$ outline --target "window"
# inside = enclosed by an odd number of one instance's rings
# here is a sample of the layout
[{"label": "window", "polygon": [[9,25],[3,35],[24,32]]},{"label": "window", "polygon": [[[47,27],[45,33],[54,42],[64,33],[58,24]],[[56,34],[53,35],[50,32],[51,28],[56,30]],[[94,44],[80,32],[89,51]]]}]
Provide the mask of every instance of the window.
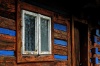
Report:
[{"label": "window", "polygon": [[22,31],[21,29],[22,33],[21,31],[22,35],[21,37],[22,39],[22,54],[25,55],[31,55],[46,54],[51,54],[51,18],[47,16],[42,15],[37,13],[30,12],[25,10],[22,10],[22,23],[21,21]]}]

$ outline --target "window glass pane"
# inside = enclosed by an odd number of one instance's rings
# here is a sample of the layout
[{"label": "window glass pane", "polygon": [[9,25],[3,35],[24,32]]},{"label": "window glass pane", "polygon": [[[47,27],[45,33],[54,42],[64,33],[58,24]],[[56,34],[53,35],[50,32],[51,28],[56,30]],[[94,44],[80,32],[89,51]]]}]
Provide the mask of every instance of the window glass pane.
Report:
[{"label": "window glass pane", "polygon": [[27,14],[25,14],[25,51],[35,51],[35,17],[31,15]]},{"label": "window glass pane", "polygon": [[49,51],[48,42],[48,20],[43,18],[41,18],[41,23],[40,21],[41,25],[41,51]]}]

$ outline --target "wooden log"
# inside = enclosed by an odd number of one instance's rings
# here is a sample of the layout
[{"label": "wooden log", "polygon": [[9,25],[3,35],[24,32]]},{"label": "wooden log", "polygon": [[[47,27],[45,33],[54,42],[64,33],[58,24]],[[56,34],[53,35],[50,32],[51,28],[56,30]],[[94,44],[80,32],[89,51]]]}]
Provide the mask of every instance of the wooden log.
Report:
[{"label": "wooden log", "polygon": [[0,27],[5,28],[11,29],[12,30],[16,30],[15,26],[16,27],[15,25],[15,21],[11,19],[5,18],[0,16]]},{"label": "wooden log", "polygon": [[92,53],[90,51],[89,56],[91,59],[92,57]]},{"label": "wooden log", "polygon": [[53,22],[56,23],[61,24],[67,26],[68,25],[68,21],[66,17],[66,19],[62,18],[53,17]]},{"label": "wooden log", "polygon": [[12,62],[8,62],[4,63],[7,65],[5,66],[16,66],[14,62],[13,61]]},{"label": "wooden log", "polygon": [[98,57],[98,59],[100,59],[100,55],[98,54],[94,54],[93,56],[94,58]]},{"label": "wooden log", "polygon": [[16,37],[15,36],[11,36],[2,34],[0,34],[0,41],[7,42],[16,42]]},{"label": "wooden log", "polygon": [[67,36],[67,32],[62,31],[54,29],[54,33],[59,34],[66,36]]},{"label": "wooden log", "polygon": [[56,61],[58,60],[54,61],[54,66],[68,66],[68,61]]},{"label": "wooden log", "polygon": [[40,13],[44,15],[51,16],[53,15],[53,12],[50,11],[36,6],[34,6],[24,2],[21,2],[21,8],[27,10],[35,12]]},{"label": "wooden log", "polygon": [[30,55],[31,56],[25,55],[26,56],[19,55],[19,57],[17,57],[18,64],[19,63],[21,63],[26,62],[24,63],[28,62],[26,63],[31,62],[45,62],[45,61],[49,62],[53,62],[54,60],[54,59],[53,55],[38,55],[34,56]]},{"label": "wooden log", "polygon": [[99,64],[95,64],[92,66],[100,66],[100,62]]},{"label": "wooden log", "polygon": [[15,50],[15,44],[17,43],[10,42],[6,42],[0,41],[0,50]]},{"label": "wooden log", "polygon": [[33,63],[35,62],[29,63],[23,63],[17,64],[14,66],[68,66],[67,63],[69,62],[65,61],[57,61],[53,62],[43,62]]},{"label": "wooden log", "polygon": [[9,12],[0,10],[0,16],[4,17],[15,20],[16,19],[15,16],[15,12],[11,13],[13,12]]},{"label": "wooden log", "polygon": [[67,57],[68,53],[68,48],[63,46],[55,45],[54,46],[54,54],[66,55]]},{"label": "wooden log", "polygon": [[91,40],[89,46],[90,44],[90,49],[94,48],[94,45],[92,45],[92,41]]},{"label": "wooden log", "polygon": [[16,4],[15,0],[0,0],[0,10],[12,12],[15,12],[15,2]]},{"label": "wooden log", "polygon": [[1,65],[6,66],[69,66],[67,65],[68,61],[59,61],[55,60],[54,62],[46,62],[48,61],[35,63],[34,62],[30,63],[23,63],[17,64],[15,60],[14,61],[6,62],[4,62],[0,63]]},{"label": "wooden log", "polygon": [[68,39],[67,32],[62,31],[58,30],[54,30],[54,38],[55,38],[63,40],[67,40]]},{"label": "wooden log", "polygon": [[1,62],[3,63],[0,63],[0,66],[6,66],[5,62]]},{"label": "wooden log", "polygon": [[98,51],[100,51],[100,44],[94,43],[94,48],[98,48]]},{"label": "wooden log", "polygon": [[52,62],[40,62],[36,63],[32,62],[33,63],[28,63],[16,64],[16,66],[54,66],[54,63]]},{"label": "wooden log", "polygon": [[14,57],[4,56],[0,56],[0,62],[11,62],[16,61],[16,58]]},{"label": "wooden log", "polygon": [[4,17],[10,18],[11,19],[15,19],[15,5],[16,7],[15,3],[16,5],[16,0],[0,0],[0,15]]}]

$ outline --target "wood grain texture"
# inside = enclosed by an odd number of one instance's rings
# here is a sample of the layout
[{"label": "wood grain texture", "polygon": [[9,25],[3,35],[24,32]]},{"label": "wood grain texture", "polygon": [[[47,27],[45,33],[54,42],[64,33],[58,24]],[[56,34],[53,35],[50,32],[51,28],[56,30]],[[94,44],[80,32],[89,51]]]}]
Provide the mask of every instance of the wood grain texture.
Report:
[{"label": "wood grain texture", "polygon": [[100,66],[100,64],[93,64],[93,66]]},{"label": "wood grain texture", "polygon": [[[70,21],[66,20],[67,24],[67,29],[68,41],[68,66],[71,66],[72,62],[72,55],[71,57],[72,52],[71,47],[72,49],[71,38],[71,26],[70,28],[71,24]],[[69,20],[70,20],[70,19],[69,18]]]},{"label": "wood grain texture", "polygon": [[16,42],[16,37],[3,34],[0,34],[0,41],[7,42]]},{"label": "wood grain texture", "polygon": [[12,30],[16,30],[15,26],[16,27],[15,25],[15,21],[11,19],[5,18],[0,16],[0,27],[5,28],[11,29]]},{"label": "wood grain texture", "polygon": [[[50,55],[45,55],[29,56],[23,56],[21,53],[21,34],[22,36],[21,31],[21,9],[25,9],[31,11],[43,14],[44,15],[46,15],[52,17],[54,13],[50,11],[46,10],[42,8],[37,7],[26,3],[20,2],[18,1],[17,11],[17,15],[16,21],[15,19],[15,15],[16,17],[15,12],[16,14],[15,7],[16,4],[15,3],[16,1],[15,0],[11,1],[13,0],[8,0],[6,1],[0,0],[0,6],[2,5],[3,7],[0,7],[0,11],[1,11],[0,14],[1,16],[4,15],[2,16],[4,17],[0,17],[0,27],[5,28],[11,29],[12,30],[16,30],[17,32],[17,38],[16,37],[2,34],[0,34],[0,50],[14,50],[16,53],[15,54],[17,53],[17,57],[16,55],[13,57],[0,57],[0,66],[66,66],[68,62],[66,61],[59,61],[55,60],[53,54],[55,53],[53,53]],[[56,52],[60,52],[58,50],[60,49],[62,53],[59,54],[67,55],[67,47],[59,46],[55,46],[53,47],[52,48],[52,52],[55,49],[58,51]],[[54,31],[52,27],[52,33],[54,33],[54,32],[60,35],[63,35],[64,39],[65,41],[67,37],[64,37],[65,36],[67,36],[67,32],[59,31],[55,30]],[[63,20],[63,18],[59,16],[58,18],[59,23],[63,23],[63,21],[65,25],[68,23],[64,22],[67,20]],[[54,42],[54,34],[52,34],[52,46],[54,45],[53,40]],[[17,21],[17,31],[16,28],[16,22],[14,22]],[[16,45],[17,47],[17,52],[16,50]],[[6,4],[1,4],[1,3],[5,3]],[[3,8],[4,6],[6,8]],[[6,17],[8,18],[3,18]],[[53,28],[53,23],[52,26]],[[17,39],[17,41],[15,40]]]},{"label": "wood grain texture", "polygon": [[[68,38],[65,34],[64,36],[64,32],[58,31],[54,31],[54,38],[64,40],[68,41],[67,40]],[[66,32],[66,34],[67,34],[67,33]]]},{"label": "wood grain texture", "polygon": [[69,19],[70,21],[70,19],[60,15],[56,13],[54,13],[53,16],[53,22],[56,23],[64,25],[68,26],[67,25]]},{"label": "wood grain texture", "polygon": [[54,29],[54,33],[66,36],[67,38],[67,32],[62,31]]},{"label": "wood grain texture", "polygon": [[35,63],[37,62],[24,63],[18,63],[20,64],[16,63],[16,57],[6,57],[2,56],[1,58],[0,56],[0,66],[68,66],[68,61],[61,61],[55,60],[54,62],[50,61],[49,62],[47,61],[39,62]]},{"label": "wood grain texture", "polygon": [[93,57],[94,58],[98,57],[98,59],[100,59],[100,55],[98,54],[94,54]]},{"label": "wood grain texture", "polygon": [[16,57],[12,57],[6,56],[7,57],[3,56],[0,56],[0,62],[11,62],[16,61]]},{"label": "wood grain texture", "polygon": [[44,15],[46,15],[52,17],[53,13],[53,12],[50,11],[36,6],[34,6],[24,2],[21,2],[21,9],[23,9],[34,12],[40,13]]},{"label": "wood grain texture", "polygon": [[15,12],[15,0],[0,0],[0,10],[12,12]]},{"label": "wood grain texture", "polygon": [[100,44],[94,43],[94,48],[98,48],[99,52],[100,50]]},{"label": "wood grain texture", "polygon": [[68,54],[68,48],[66,47],[61,46],[57,45],[54,45],[54,54],[65,55],[67,56]]},{"label": "wood grain texture", "polygon": [[71,34],[72,40],[71,38],[72,42],[72,66],[75,66],[76,65],[75,61],[76,61],[75,55],[75,51],[73,50],[75,50],[75,46],[74,41],[75,43],[74,36],[74,17],[72,15],[72,24],[71,22],[72,27],[71,25],[72,28],[71,33],[72,31],[72,36]]},{"label": "wood grain texture", "polygon": [[16,43],[14,42],[6,42],[0,41],[0,50],[15,50],[15,47]]},{"label": "wood grain texture", "polygon": [[15,12],[16,0],[0,0],[0,15],[4,17],[10,18],[11,19],[15,19]]},{"label": "wood grain texture", "polygon": [[21,56],[17,57],[18,59],[18,63],[27,62],[35,62],[48,61],[54,61],[53,56],[54,55],[41,55],[31,56],[33,55],[29,56],[28,55],[24,56],[20,55]]},{"label": "wood grain texture", "polygon": [[[17,64],[15,58],[12,58],[11,56],[11,61],[9,61],[5,60],[8,58],[1,58],[5,61],[0,62],[0,66],[68,66],[67,63],[68,65],[68,61],[59,61],[55,60],[54,62],[49,61],[48,63],[48,61],[42,62],[35,63],[37,62],[24,63]],[[9,56],[9,58],[10,58],[10,57]]]},{"label": "wood grain texture", "polygon": [[53,66],[68,66],[68,61],[54,61],[54,63],[55,65]]}]

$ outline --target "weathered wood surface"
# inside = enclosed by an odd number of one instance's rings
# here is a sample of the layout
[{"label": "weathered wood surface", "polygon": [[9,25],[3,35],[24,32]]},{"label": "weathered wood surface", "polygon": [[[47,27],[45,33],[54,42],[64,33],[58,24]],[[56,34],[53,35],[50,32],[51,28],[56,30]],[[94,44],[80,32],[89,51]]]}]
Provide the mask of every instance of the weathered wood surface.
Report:
[{"label": "weathered wood surface", "polygon": [[15,19],[15,12],[16,0],[0,0],[0,15],[4,17],[10,18],[11,19]]},{"label": "weathered wood surface", "polygon": [[89,58],[92,58],[92,53],[90,51],[89,56]]},{"label": "weathered wood surface", "polygon": [[[64,25],[68,26],[67,25],[68,21],[65,17],[65,19],[60,16],[54,16],[53,18],[53,22],[56,23]],[[57,19],[57,17],[58,17],[58,18]]]},{"label": "weathered wood surface", "polygon": [[16,30],[15,26],[16,27],[15,25],[15,21],[11,19],[5,18],[0,16],[0,27],[5,28],[11,29],[12,30]]},{"label": "weathered wood surface", "polygon": [[15,50],[15,47],[16,43],[12,42],[6,42],[0,41],[0,50]]},{"label": "weathered wood surface", "polygon": [[27,62],[27,63],[30,62],[38,62],[41,61],[39,62],[44,61],[54,61],[53,55],[46,55],[42,56],[44,55],[31,56],[25,56],[19,55],[19,57],[17,57],[18,61],[17,59],[18,63]]},{"label": "weathered wood surface", "polygon": [[[17,39],[19,42],[16,41],[16,37],[2,34],[0,34],[0,50],[14,50],[15,52],[15,56],[13,57],[9,56],[11,57],[5,57],[1,56],[0,59],[0,66],[67,66],[67,63],[69,62],[65,61],[59,61],[55,60],[53,54],[52,55],[48,55],[34,56],[22,56],[21,53],[21,44],[20,46],[17,44],[20,44],[21,40],[22,39],[18,39],[18,37],[21,38],[21,35],[16,35],[18,36]],[[20,21],[21,23],[21,18],[20,14],[21,14],[20,10],[20,6],[21,4],[21,8],[31,11],[41,13],[48,16],[52,17],[54,13],[50,11],[42,9],[43,8],[39,8],[35,6],[30,5],[26,3],[23,3],[23,2],[19,5],[18,6],[17,17],[16,20],[15,21],[15,15],[16,17],[15,13],[16,13],[15,9],[16,11],[15,7],[16,3],[15,2],[17,1],[13,0],[0,0],[0,15],[3,17],[0,17],[0,27],[5,28],[12,29],[10,30],[16,30],[17,31],[17,32],[17,33],[21,34],[21,32],[19,32],[21,30]],[[67,52],[67,47],[54,46],[54,49],[52,49],[52,52],[55,48],[57,50],[61,49],[62,54],[61,52],[60,54],[64,55],[68,55]],[[62,36],[65,38],[62,38],[62,39],[66,40],[68,39],[64,39],[67,38],[68,37],[64,37],[65,36],[67,36],[67,32],[60,31],[54,30],[56,34],[57,33],[59,35],[64,35]],[[62,20],[62,17],[59,16],[58,18],[59,20],[58,19],[59,24],[64,22],[64,24],[67,24],[65,20]],[[17,19],[17,25],[19,25],[17,29],[17,30],[16,29],[16,22]],[[52,40],[54,40],[54,34],[52,34]],[[16,63],[18,62],[26,62],[24,63]],[[59,55],[59,52],[60,51],[55,51],[58,52]],[[61,38],[60,36],[59,39]],[[18,48],[15,47],[17,46]],[[15,50],[18,49],[17,51]],[[16,55],[17,52],[17,57]],[[7,18],[4,18],[5,17]],[[53,42],[52,43],[53,45]]]},{"label": "weathered wood surface", "polygon": [[[55,60],[54,62],[50,61],[51,62],[44,61],[46,62],[37,62],[23,63],[17,64],[16,62],[16,58],[14,57],[0,57],[0,66],[69,66],[67,65],[68,61],[59,61]],[[10,61],[9,62],[9,60],[10,60]]]},{"label": "weathered wood surface", "polygon": [[92,66],[100,66],[100,64],[95,64]]},{"label": "weathered wood surface", "polygon": [[68,66],[68,61],[54,61],[54,66]]},{"label": "weathered wood surface", "polygon": [[62,31],[54,29],[54,33],[66,36],[67,39],[67,32]]},{"label": "weathered wood surface", "polygon": [[1,34],[0,35],[0,41],[7,42],[16,42],[16,37],[7,35]]},{"label": "weathered wood surface", "polygon": [[94,48],[98,48],[98,51],[100,51],[100,44],[94,43]]},{"label": "weathered wood surface", "polygon": [[54,38],[61,39],[62,40],[66,40],[66,42],[68,38],[67,33],[67,32],[60,31],[58,30],[54,30]]},{"label": "weathered wood surface", "polygon": [[[21,2],[21,8],[24,9],[35,12],[43,14],[51,17],[53,14],[54,13],[50,11],[36,6],[34,6],[24,2]],[[26,7],[26,5],[27,5],[27,6]]]},{"label": "weathered wood surface", "polygon": [[89,46],[90,44],[90,49],[94,48],[94,44],[93,46],[92,41],[90,41]]},{"label": "weathered wood surface", "polygon": [[94,58],[98,57],[98,59],[100,59],[100,55],[98,54],[94,54],[93,56]]},{"label": "weathered wood surface", "polygon": [[16,58],[14,57],[4,56],[0,56],[0,62],[11,62],[16,61]]},{"label": "weathered wood surface", "polygon": [[66,47],[61,46],[57,45],[54,45],[54,54],[66,55],[67,57],[68,53],[68,48]]}]

